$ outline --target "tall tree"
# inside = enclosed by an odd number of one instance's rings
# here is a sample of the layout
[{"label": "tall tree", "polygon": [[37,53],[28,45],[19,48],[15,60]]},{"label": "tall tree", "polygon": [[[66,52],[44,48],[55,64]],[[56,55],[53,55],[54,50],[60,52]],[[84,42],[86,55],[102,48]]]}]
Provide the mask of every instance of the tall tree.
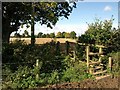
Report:
[{"label": "tall tree", "polygon": [[76,38],[76,34],[75,31],[71,31],[70,34],[70,38],[75,39]]},{"label": "tall tree", "polygon": [[111,33],[112,29],[112,24],[114,19],[112,18],[109,20],[101,21],[98,19],[96,19],[94,23],[88,24],[88,29],[85,33],[85,34],[80,37],[82,39],[81,42],[82,40],[85,44],[87,42],[88,43],[99,44],[106,45],[110,45],[111,43],[112,36],[111,38],[112,34],[112,31]]},{"label": "tall tree", "polygon": [[65,32],[62,32],[62,38],[65,38]]},{"label": "tall tree", "polygon": [[50,38],[55,38],[55,33],[50,33]]},{"label": "tall tree", "polygon": [[58,38],[62,38],[62,33],[60,32],[58,32],[56,36]]},{"label": "tall tree", "polygon": [[117,30],[115,27],[112,31],[111,39],[112,37],[111,42],[111,47],[112,45],[111,49],[115,51],[120,51],[120,30],[119,26]]},{"label": "tall tree", "polygon": [[70,33],[65,32],[67,33],[65,33],[65,38],[70,38]]},{"label": "tall tree", "polygon": [[34,2],[32,2],[32,6],[31,19],[31,45],[34,45],[35,43],[35,34],[34,36],[35,29],[34,25],[35,25],[34,21],[35,17],[34,13],[35,15],[35,6]]},{"label": "tall tree", "polygon": [[[32,11],[33,10],[32,3],[28,2],[25,3],[21,2],[3,2],[2,5],[2,29],[3,27],[2,31],[3,35],[2,33],[3,41],[5,42],[9,42],[10,34],[13,32],[18,30],[21,25],[26,24],[27,24],[28,27],[29,23],[31,25],[33,23],[31,19]],[[42,25],[44,24],[51,28],[56,24],[59,19],[59,17],[63,17],[68,18],[68,17],[72,11],[74,7],[75,8],[76,7],[76,3],[72,3],[74,4],[72,5],[67,2],[35,2],[34,5],[34,15],[33,15],[34,17],[34,23],[37,22],[38,22]]]},{"label": "tall tree", "polygon": [[50,38],[50,34],[47,33],[46,36],[46,38]]},{"label": "tall tree", "polygon": [[42,38],[43,33],[41,32],[39,32],[37,36],[38,38]]},{"label": "tall tree", "polygon": [[44,34],[43,33],[42,38],[46,38],[46,34]]}]

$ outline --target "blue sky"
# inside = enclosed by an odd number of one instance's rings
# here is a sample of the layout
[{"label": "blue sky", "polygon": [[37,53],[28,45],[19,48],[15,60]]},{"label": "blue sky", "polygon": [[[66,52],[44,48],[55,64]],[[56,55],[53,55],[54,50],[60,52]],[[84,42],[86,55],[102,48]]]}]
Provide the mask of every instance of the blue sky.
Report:
[{"label": "blue sky", "polygon": [[[113,27],[117,27],[118,25],[118,2],[77,2],[77,8],[74,9],[69,17],[69,19],[64,18],[60,18],[60,19],[57,23],[55,27],[53,27],[53,29],[48,28],[44,25],[42,26],[37,23],[35,26],[35,33],[37,34],[38,32],[49,33],[53,32],[57,33],[59,31],[64,31],[69,32],[74,31],[79,35],[83,34],[87,29],[88,28],[86,22],[90,23],[94,22],[95,18],[95,17],[100,18],[100,20],[110,19],[113,14],[113,18],[115,18],[114,22],[113,23]],[[27,29],[30,33],[30,29],[31,28]],[[22,34],[23,30],[20,29]],[[26,29],[25,27],[22,29]]]},{"label": "blue sky", "polygon": [[74,24],[82,24],[86,22],[93,22],[96,16],[97,17],[102,19],[102,20],[106,19],[110,19],[113,14],[114,16],[114,17],[116,20],[117,22],[118,15],[117,17],[118,13],[118,10],[117,12],[118,6],[117,8],[117,3],[111,2],[105,2],[107,3],[103,2],[88,2],[82,3],[78,2],[77,4],[77,8],[74,9],[69,18],[69,20],[65,19],[62,21],[62,20],[59,22],[57,23],[62,24],[67,24],[65,23]]}]

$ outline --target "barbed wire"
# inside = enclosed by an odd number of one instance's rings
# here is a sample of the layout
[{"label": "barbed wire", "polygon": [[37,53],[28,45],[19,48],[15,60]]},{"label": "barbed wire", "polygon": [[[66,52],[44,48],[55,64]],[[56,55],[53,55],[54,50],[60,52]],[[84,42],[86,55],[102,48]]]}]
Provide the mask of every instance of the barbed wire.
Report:
[{"label": "barbed wire", "polygon": [[[3,76],[8,76],[17,75],[17,73],[15,71],[14,73],[4,74],[1,75]],[[26,75],[24,74],[26,73],[22,74],[20,75]],[[31,74],[32,74],[32,72],[28,73]]]},{"label": "barbed wire", "polygon": [[[1,66],[6,65],[19,64],[35,64],[37,62],[16,62],[18,63],[14,62],[16,63],[1,63],[0,65],[3,65]],[[57,60],[48,61],[44,61],[44,62],[48,62],[57,61],[62,61],[59,59],[55,59]],[[41,61],[40,60],[40,62],[41,62]]]},{"label": "barbed wire", "polygon": [[18,62],[16,63],[3,63],[0,65],[7,65],[18,64],[35,64],[32,62]]}]

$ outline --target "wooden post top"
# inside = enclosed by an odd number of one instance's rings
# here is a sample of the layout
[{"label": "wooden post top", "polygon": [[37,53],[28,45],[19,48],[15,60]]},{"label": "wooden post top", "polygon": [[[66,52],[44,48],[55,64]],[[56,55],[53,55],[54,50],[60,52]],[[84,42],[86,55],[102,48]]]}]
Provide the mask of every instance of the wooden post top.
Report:
[{"label": "wooden post top", "polygon": [[101,48],[108,48],[106,46],[100,45],[90,44],[82,43],[78,43],[79,45],[84,46],[93,46]]}]

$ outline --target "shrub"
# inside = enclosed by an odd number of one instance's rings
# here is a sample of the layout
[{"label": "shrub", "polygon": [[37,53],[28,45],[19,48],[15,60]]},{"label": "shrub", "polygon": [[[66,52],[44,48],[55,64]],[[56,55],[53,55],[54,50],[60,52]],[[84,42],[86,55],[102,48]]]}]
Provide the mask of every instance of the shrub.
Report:
[{"label": "shrub", "polygon": [[85,46],[82,46],[78,44],[76,46],[76,55],[80,60],[84,60],[85,58],[85,49],[86,51]]},{"label": "shrub", "polygon": [[87,69],[86,64],[84,63],[75,63],[74,66],[69,67],[71,68],[66,68],[68,69],[64,71],[63,74],[62,81],[65,82],[78,82],[84,79],[91,77],[91,75],[87,74],[87,71],[86,73]]},{"label": "shrub", "polygon": [[112,73],[115,75],[119,75],[120,73],[120,52],[114,52],[110,54],[112,56],[113,60]]},{"label": "shrub", "polygon": [[[36,45],[32,46],[20,41],[16,41],[16,42],[9,44],[4,44],[3,47],[3,74],[6,74],[4,75],[3,76],[3,87],[6,88],[31,88],[48,84],[53,84],[63,82],[78,82],[84,79],[92,77],[90,74],[86,73],[87,67],[86,68],[86,63],[79,63],[71,59],[69,55],[67,56],[65,56],[60,53],[56,55],[56,43],[54,42],[48,43],[41,45]],[[38,58],[40,63],[39,62],[40,67],[37,68],[35,67],[36,61]],[[37,73],[39,76],[39,78],[37,80],[36,75]],[[82,47],[81,49],[83,49]]]},{"label": "shrub", "polygon": [[21,66],[20,66],[17,71],[16,71],[13,73],[8,74],[5,81],[3,85],[3,88],[9,88],[7,87],[12,88],[26,88],[33,87],[36,85],[33,83],[35,80],[34,75],[32,69],[31,68],[26,66],[27,67],[23,66],[25,67]]},{"label": "shrub", "polygon": [[[4,87],[19,88],[24,88],[35,87],[39,84],[44,85],[46,83],[47,83],[51,84],[56,82],[54,78],[56,78],[56,72],[55,70],[59,71],[57,72],[62,72],[64,68],[64,61],[63,63],[64,58],[65,57],[60,55],[56,56],[56,51],[55,44],[51,43],[47,43],[43,45],[34,45],[36,46],[27,45],[24,43],[19,41],[19,42],[8,44],[4,44],[3,47],[3,72],[6,74],[4,75],[3,76]],[[39,69],[35,68],[34,67],[37,59],[39,59],[42,63],[42,67],[39,67]],[[39,81],[35,79],[35,76],[38,71],[40,76],[43,73],[48,74],[43,77],[45,78],[40,77]],[[47,80],[49,80],[50,79],[49,83]],[[54,45],[51,45],[52,44]]]}]

